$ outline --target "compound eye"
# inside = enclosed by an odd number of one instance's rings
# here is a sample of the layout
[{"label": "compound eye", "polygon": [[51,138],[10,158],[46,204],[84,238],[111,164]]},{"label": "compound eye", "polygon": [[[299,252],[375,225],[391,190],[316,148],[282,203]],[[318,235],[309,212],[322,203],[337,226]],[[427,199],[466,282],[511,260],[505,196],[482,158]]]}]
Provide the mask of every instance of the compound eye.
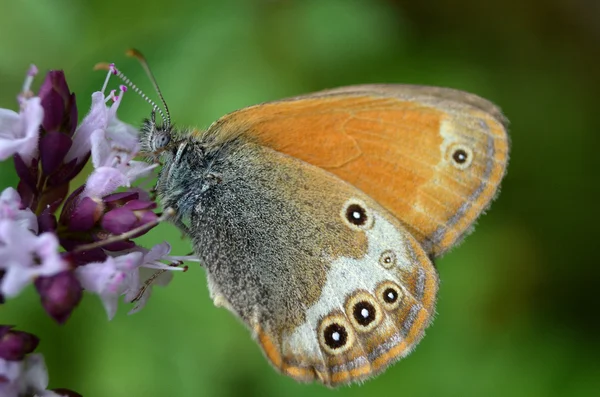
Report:
[{"label": "compound eye", "polygon": [[154,139],[154,146],[155,150],[161,149],[167,146],[170,142],[170,134],[166,132],[158,132]]}]

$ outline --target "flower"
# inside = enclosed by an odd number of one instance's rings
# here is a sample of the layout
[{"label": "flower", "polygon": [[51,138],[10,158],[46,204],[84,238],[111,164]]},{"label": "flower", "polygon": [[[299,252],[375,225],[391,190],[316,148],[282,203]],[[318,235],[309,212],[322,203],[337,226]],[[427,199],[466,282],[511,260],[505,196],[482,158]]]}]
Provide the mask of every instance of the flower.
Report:
[{"label": "flower", "polygon": [[48,375],[43,356],[39,354],[31,354],[37,347],[39,340],[36,336],[27,332],[14,330],[12,326],[0,325],[0,397],[18,397],[27,396],[50,397],[66,396],[75,397],[80,395],[72,391],[65,389],[46,390],[48,385]]},{"label": "flower", "polygon": [[[167,243],[159,244],[149,250],[136,245],[135,239],[173,215],[174,209],[168,208],[160,215],[155,213],[157,206],[154,195],[138,186],[116,193],[118,187],[130,187],[138,178],[148,176],[157,165],[134,160],[140,149],[137,129],[117,118],[117,111],[128,88],[121,86],[118,96],[114,90],[104,95],[110,75],[116,74],[130,84],[112,65],[102,90],[93,94],[91,109],[78,127],[75,94],[71,92],[62,71],[49,71],[36,97],[29,88],[38,70],[32,65],[18,97],[20,113],[0,108],[0,161],[12,156],[19,181],[17,189],[8,188],[0,193],[0,303],[4,303],[4,297],[12,298],[30,283],[34,284],[44,310],[58,323],[64,323],[81,300],[84,289],[99,295],[110,320],[115,316],[120,295],[135,305],[130,313],[138,311],[146,304],[154,285],[166,285],[172,280],[172,270],[186,271],[187,267],[180,267],[183,260],[198,260],[197,258],[170,256],[171,247]],[[43,357],[33,352],[39,341],[33,334],[15,330],[9,325],[0,325],[0,397],[36,396],[40,397],[81,396],[66,389],[47,390],[48,376]],[[86,183],[70,191],[70,184],[91,158],[94,168]]]},{"label": "flower", "polygon": [[103,92],[94,92],[92,95],[92,105],[90,111],[83,120],[74,133],[73,144],[65,157],[65,163],[74,160],[78,163],[87,161],[91,150],[91,143],[90,138],[92,133],[97,130],[105,130],[108,125],[108,111],[105,102],[105,98]]},{"label": "flower", "polygon": [[41,299],[42,305],[47,313],[56,321],[60,324],[65,323],[74,309],[79,303],[82,297],[82,287],[72,270],[65,270],[55,275],[44,277],[38,277],[35,281],[35,285]]},{"label": "flower", "polygon": [[138,153],[128,151],[129,148],[123,148],[115,144],[108,139],[108,133],[102,130],[96,130],[91,134],[92,154],[92,160],[95,170],[88,179],[84,193],[84,196],[95,197],[101,197],[113,192],[117,188],[121,186],[130,186],[132,182],[140,177],[148,176],[156,166],[155,164],[150,165],[144,162],[131,160]]},{"label": "flower", "polygon": [[31,353],[37,346],[40,340],[34,335],[27,332],[12,330],[12,326],[1,325],[0,328],[0,359],[10,361],[22,361],[26,354]]},{"label": "flower", "polygon": [[[117,309],[119,295],[125,295],[124,300],[128,302],[135,302],[135,306],[128,314],[135,313],[144,307],[151,293],[151,286],[156,285],[165,286],[171,281],[172,277],[171,271],[185,271],[188,267],[177,267],[184,261],[200,261],[196,256],[170,256],[171,246],[165,242],[154,246],[150,251],[138,246],[128,251],[110,256],[103,262],[89,263],[76,269],[75,273],[84,288],[99,295],[105,307],[109,319],[113,318]],[[169,260],[170,264],[160,262]]]},{"label": "flower", "polygon": [[[66,158],[70,160],[82,157],[91,150],[92,160],[95,170],[88,179],[83,196],[98,198],[113,192],[117,188],[123,186],[129,187],[135,179],[148,175],[156,165],[148,165],[147,163],[133,160],[139,150],[138,131],[130,125],[119,120],[116,115],[118,108],[127,89],[125,86],[120,86],[121,94],[117,96],[113,90],[105,99],[103,92],[95,92],[92,97],[92,108],[76,132],[74,144]],[[104,103],[113,99],[113,103],[109,108]],[[106,85],[113,69],[107,75]]]},{"label": "flower", "polygon": [[38,148],[39,128],[44,116],[44,111],[41,105],[41,101],[39,96],[24,100],[21,104],[20,114],[7,109],[0,109],[0,161],[4,160],[15,154],[19,154],[28,165],[37,154]]},{"label": "flower", "polygon": [[36,216],[29,208],[21,209],[21,200],[20,196],[16,190],[10,187],[4,190],[0,195],[0,220],[6,219],[15,221],[20,227],[28,229],[34,233],[38,233],[38,224]]},{"label": "flower", "polygon": [[4,270],[4,275],[0,281],[0,294],[9,297],[14,297],[28,284],[39,276],[51,276],[67,269],[67,265],[58,252],[58,238],[52,233],[43,233],[38,236],[22,226],[16,221],[5,219],[0,221],[0,270]]},{"label": "flower", "polygon": [[114,257],[109,257],[103,262],[99,262],[89,263],[76,269],[75,273],[84,289],[99,295],[109,318],[112,319],[116,313],[118,301],[118,297],[137,285],[137,280],[138,276],[137,271],[143,256],[142,252],[131,252],[131,253]]},{"label": "flower", "polygon": [[70,137],[75,130],[78,118],[78,113],[75,99],[75,94],[70,92],[65,76],[63,71],[54,70],[48,72],[39,90],[39,96],[42,106],[45,110],[42,125],[43,130],[47,133],[50,133],[59,131],[64,133]]},{"label": "flower", "polygon": [[78,394],[68,390],[58,389],[55,391],[47,390],[49,380],[46,366],[42,354],[30,354],[21,361],[8,361],[0,358],[0,396],[5,397],[19,397],[25,395],[29,396],[44,397],[78,396]]},{"label": "flower", "polygon": [[[144,307],[152,292],[152,285],[165,286],[169,284],[173,277],[172,271],[186,271],[188,267],[175,267],[186,261],[200,262],[199,258],[195,256],[170,256],[171,246],[166,241],[155,246],[148,250],[141,248],[142,252],[145,252],[139,272],[139,277],[138,288],[130,290],[131,293],[126,296],[125,300],[129,302],[135,302],[134,307],[128,312],[133,315]],[[160,261],[166,261],[170,264],[165,264]]]},{"label": "flower", "polygon": [[154,212],[150,211],[156,208],[156,203],[151,201],[146,201],[133,199],[127,202],[121,207],[110,210],[103,216],[101,223],[104,230],[116,235],[124,233],[139,227],[156,221],[158,217]]},{"label": "flower", "polygon": [[[79,245],[97,242],[101,244],[103,240],[123,234],[132,230],[146,226],[138,233],[111,243],[103,244],[102,249],[112,251],[121,251],[133,248],[135,244],[131,238],[140,236],[158,224],[158,215],[152,211],[158,206],[155,202],[150,199],[147,193],[138,189],[110,194],[99,199],[93,199],[89,197],[80,198],[78,194],[67,199],[59,220],[59,228],[67,229],[69,233],[62,233],[60,240],[62,246],[69,250]],[[107,256],[103,255],[87,262],[103,261]],[[80,265],[79,255],[74,257],[76,263]]]}]

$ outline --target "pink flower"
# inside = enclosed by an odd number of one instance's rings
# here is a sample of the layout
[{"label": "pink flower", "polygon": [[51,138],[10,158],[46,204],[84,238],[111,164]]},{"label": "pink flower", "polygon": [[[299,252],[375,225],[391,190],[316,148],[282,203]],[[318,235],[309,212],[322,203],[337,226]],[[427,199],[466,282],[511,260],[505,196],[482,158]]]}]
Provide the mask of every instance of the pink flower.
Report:
[{"label": "pink flower", "polygon": [[156,166],[155,164],[151,165],[145,162],[132,160],[137,152],[128,152],[126,148],[121,147],[113,141],[108,139],[109,133],[101,130],[97,130],[92,133],[91,139],[92,149],[92,161],[95,169],[88,179],[83,195],[88,197],[99,198],[113,192],[117,188],[123,186],[129,187],[133,181],[141,177],[148,176]]},{"label": "pink flower", "polygon": [[91,148],[91,143],[90,138],[92,133],[97,130],[105,130],[108,124],[108,114],[103,92],[94,92],[92,95],[92,104],[89,112],[75,131],[72,145],[65,157],[64,162],[67,163],[77,158],[77,163],[86,160]]},{"label": "pink flower", "polygon": [[114,257],[109,257],[103,262],[89,263],[79,267],[74,271],[84,289],[99,295],[107,312],[109,319],[113,318],[116,313],[119,295],[123,295],[126,302],[135,302],[135,306],[128,314],[135,313],[144,307],[151,293],[151,286],[156,285],[165,286],[171,281],[172,277],[171,271],[186,271],[185,267],[171,266],[160,261],[168,261],[177,265],[184,261],[200,261],[194,256],[169,256],[171,246],[166,242],[155,246],[150,250],[138,247]]},{"label": "pink flower", "polygon": [[[172,271],[186,271],[188,267],[176,267],[171,264],[179,264],[185,261],[190,261],[199,262],[200,260],[195,256],[170,256],[171,246],[166,242],[154,246],[149,251],[145,249],[140,248],[145,254],[142,261],[143,262],[139,272],[139,279],[138,288],[132,289],[130,294],[125,297],[125,301],[132,302],[135,300],[135,306],[130,310],[129,315],[139,311],[144,307],[152,292],[152,285],[164,286],[168,285],[173,277]],[[165,261],[170,262],[171,265],[160,262]]]},{"label": "pink flower", "polygon": [[0,109],[0,161],[4,160],[15,154],[20,154],[24,161],[29,165],[38,152],[39,129],[44,117],[44,111],[39,97],[31,97],[30,87],[34,77],[38,72],[36,66],[32,64],[28,71],[21,94],[17,97],[20,105],[20,114],[8,109]]},{"label": "pink flower", "polygon": [[4,270],[4,275],[0,281],[0,294],[10,297],[14,297],[28,284],[40,276],[51,276],[66,270],[68,266],[62,259],[58,251],[59,244],[56,235],[49,233],[43,233],[38,236],[14,220],[5,219],[0,221],[0,269]]},{"label": "pink flower", "polygon": [[27,164],[30,164],[32,159],[37,155],[38,150],[39,128],[44,117],[44,113],[39,96],[22,100],[20,114],[8,109],[0,109],[0,161],[4,160],[15,154],[19,154]]},{"label": "pink flower", "polygon": [[60,397],[62,394],[47,390],[49,380],[46,366],[42,354],[30,354],[22,361],[6,361],[0,358],[0,396],[5,397],[19,397],[25,395],[33,395],[39,397]]},{"label": "pink flower", "polygon": [[112,319],[116,313],[119,296],[126,293],[137,286],[138,280],[138,268],[141,264],[143,254],[139,252],[132,252],[128,254],[115,257],[109,257],[103,262],[99,262],[89,263],[76,269],[76,275],[84,289],[99,295],[103,303],[109,319]]},{"label": "pink flower", "polygon": [[[121,94],[116,96],[114,90],[106,97],[103,91],[94,92],[92,95],[92,105],[90,111],[86,116],[75,132],[72,146],[69,152],[65,158],[66,163],[76,158],[78,162],[88,159],[86,158],[93,146],[92,139],[92,134],[98,131],[105,131],[111,147],[120,151],[136,154],[139,150],[138,133],[137,129],[130,125],[119,120],[116,114],[123,97],[126,90],[126,86],[121,86]],[[113,99],[112,105],[108,108],[105,103]],[[104,86],[108,83],[108,79],[112,73],[110,71]]]},{"label": "pink flower", "polygon": [[[86,183],[83,197],[99,198],[113,192],[119,187],[125,186],[129,187],[133,181],[140,177],[148,176],[156,165],[149,165],[144,162],[133,160],[139,150],[138,131],[132,126],[119,120],[116,115],[119,106],[127,89],[125,86],[120,86],[121,92],[118,96],[113,92],[106,98],[102,92],[95,92],[92,97],[92,108],[76,132],[73,145],[66,158],[66,162],[76,158],[84,158],[91,149],[92,160],[95,170]],[[105,103],[111,100],[115,102],[108,108]],[[108,73],[107,80],[112,73]]]},{"label": "pink flower", "polygon": [[0,195],[0,220],[6,219],[15,221],[20,227],[31,230],[32,232],[37,234],[38,230],[38,223],[37,218],[33,212],[29,208],[21,209],[21,199],[17,191],[10,187],[4,190]]}]

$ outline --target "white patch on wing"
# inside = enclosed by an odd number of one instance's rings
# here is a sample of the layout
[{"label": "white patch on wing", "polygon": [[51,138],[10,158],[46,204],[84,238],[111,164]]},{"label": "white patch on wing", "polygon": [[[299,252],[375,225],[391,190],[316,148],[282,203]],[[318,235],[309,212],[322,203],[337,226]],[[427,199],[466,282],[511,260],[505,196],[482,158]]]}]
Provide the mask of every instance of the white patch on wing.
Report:
[{"label": "white patch on wing", "polygon": [[391,249],[395,252],[397,259],[397,266],[409,272],[414,266],[406,248],[408,243],[401,232],[384,218],[371,210],[374,218],[374,224],[372,228],[365,231],[368,243],[367,254],[362,258],[358,259],[342,257],[333,260],[318,302],[309,307],[306,313],[306,321],[300,326],[288,337],[283,340],[283,351],[300,351],[307,355],[314,360],[320,360],[322,355],[318,341],[317,328],[319,320],[336,309],[344,311],[344,304],[346,297],[359,289],[365,289],[374,296],[377,284],[384,280],[394,279],[400,285],[400,281],[391,272],[380,265],[379,259],[382,252]]}]

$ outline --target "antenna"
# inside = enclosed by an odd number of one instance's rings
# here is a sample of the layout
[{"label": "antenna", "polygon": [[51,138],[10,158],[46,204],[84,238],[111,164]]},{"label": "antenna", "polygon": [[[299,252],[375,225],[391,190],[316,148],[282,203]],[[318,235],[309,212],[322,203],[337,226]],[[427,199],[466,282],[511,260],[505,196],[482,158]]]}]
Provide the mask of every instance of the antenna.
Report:
[{"label": "antenna", "polygon": [[[155,119],[154,115],[157,111],[161,116],[162,120],[167,123],[167,128],[170,128],[170,116],[167,118],[164,113],[153,100],[152,100],[138,87],[126,76],[112,64],[104,63],[99,63],[94,66],[94,70],[106,70],[111,74],[115,75],[128,85],[130,87],[148,103],[153,107],[152,118],[153,125]],[[108,80],[104,83],[103,92],[106,87]],[[166,109],[168,115],[168,109]]]},{"label": "antenna", "polygon": [[168,107],[159,87],[153,74],[149,66],[147,61],[141,52],[133,48],[126,51],[126,55],[132,57],[136,58],[144,69],[148,77],[152,83],[164,107],[166,114],[167,118],[165,119],[163,114],[161,112],[161,116],[162,116],[167,125],[167,130],[171,125],[171,118],[170,113]]}]

